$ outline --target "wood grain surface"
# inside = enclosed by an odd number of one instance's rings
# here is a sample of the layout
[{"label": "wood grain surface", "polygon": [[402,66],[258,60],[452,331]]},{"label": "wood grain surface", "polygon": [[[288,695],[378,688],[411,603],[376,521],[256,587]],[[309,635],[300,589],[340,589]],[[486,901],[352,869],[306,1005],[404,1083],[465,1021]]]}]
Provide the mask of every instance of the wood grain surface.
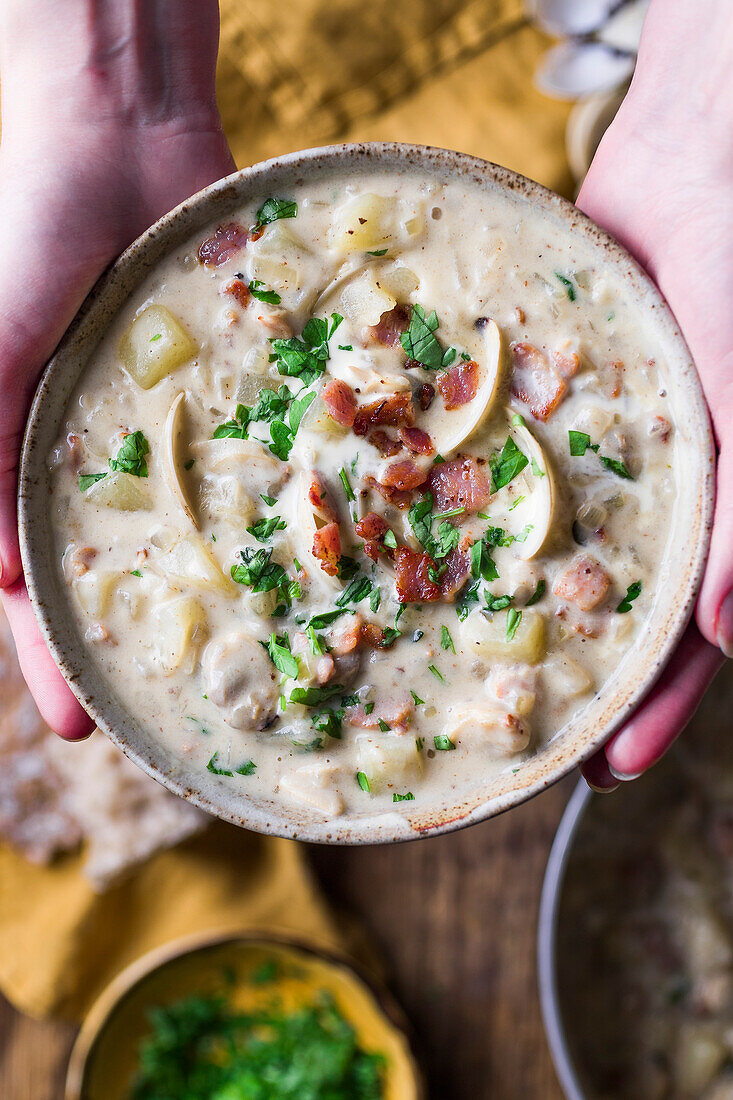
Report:
[{"label": "wood grain surface", "polygon": [[[574,782],[573,778],[501,818],[449,836],[386,848],[341,849],[309,848],[313,867],[331,901],[350,919],[356,916],[383,957],[387,979],[415,1025],[434,1100],[563,1100],[549,1056],[540,1017],[536,983],[535,944],[537,913],[543,872],[553,835]],[[65,1067],[75,1030],[67,1025],[27,1020],[0,999],[0,1099],[5,1100],[62,1100]]]}]

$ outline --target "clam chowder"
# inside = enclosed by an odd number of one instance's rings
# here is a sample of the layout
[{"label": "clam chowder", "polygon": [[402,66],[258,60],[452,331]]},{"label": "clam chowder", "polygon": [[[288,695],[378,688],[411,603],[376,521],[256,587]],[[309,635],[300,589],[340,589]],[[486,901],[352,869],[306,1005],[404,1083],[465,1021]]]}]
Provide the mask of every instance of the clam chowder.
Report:
[{"label": "clam chowder", "polygon": [[109,684],[150,734],[173,751],[191,788],[208,768],[243,799],[276,800],[315,815],[406,813],[477,787],[542,749],[602,687],[643,631],[663,565],[679,472],[661,354],[628,290],[594,252],[517,196],[377,172],[294,186],[213,224],[154,268],[120,311],[86,367],[70,403],[63,435],[52,454],[52,521],[74,621]]}]

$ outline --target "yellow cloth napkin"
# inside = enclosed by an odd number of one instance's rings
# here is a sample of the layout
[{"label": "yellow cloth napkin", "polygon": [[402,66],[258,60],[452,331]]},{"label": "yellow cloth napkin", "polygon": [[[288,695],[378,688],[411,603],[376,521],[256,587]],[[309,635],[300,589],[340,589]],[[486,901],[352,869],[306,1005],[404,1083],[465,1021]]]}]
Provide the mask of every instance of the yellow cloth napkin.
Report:
[{"label": "yellow cloth napkin", "polygon": [[[531,85],[532,72],[546,41],[524,18],[521,0],[295,0],[276,9],[258,0],[221,0],[222,28],[219,73],[219,96],[225,128],[240,166],[290,150],[338,141],[387,139],[454,147],[509,166],[567,194],[572,187],[563,146],[568,107],[542,97]],[[297,844],[263,838],[217,823],[203,834],[153,859],[125,882],[101,896],[95,895],[80,873],[81,857],[64,858],[51,868],[33,867],[9,849],[0,847],[0,988],[15,1005],[29,1013],[80,1016],[103,987],[123,966],[154,946],[196,931],[254,926],[295,931],[332,946],[340,935],[311,881]]]}]

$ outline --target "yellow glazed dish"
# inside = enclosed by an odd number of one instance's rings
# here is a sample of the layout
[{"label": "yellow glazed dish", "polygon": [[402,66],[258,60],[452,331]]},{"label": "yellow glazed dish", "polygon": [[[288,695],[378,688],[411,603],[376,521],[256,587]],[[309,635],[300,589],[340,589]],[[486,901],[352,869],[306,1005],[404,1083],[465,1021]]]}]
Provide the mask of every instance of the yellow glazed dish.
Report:
[{"label": "yellow glazed dish", "polygon": [[[255,934],[240,934],[190,939],[151,953],[124,971],[105,991],[89,1013],[71,1055],[64,1100],[128,1100],[131,1079],[138,1062],[139,1043],[149,1034],[148,1011],[196,994],[214,994],[226,987],[232,1009],[246,1012],[266,1008],[275,998],[287,1014],[311,1002],[319,994],[329,994],[342,1015],[354,1027],[359,1046],[368,1052],[380,1052],[385,1058],[383,1100],[425,1100],[425,1091],[403,1015],[391,996],[345,959],[290,940]],[[264,967],[272,968],[276,976],[266,983],[256,979]]]}]

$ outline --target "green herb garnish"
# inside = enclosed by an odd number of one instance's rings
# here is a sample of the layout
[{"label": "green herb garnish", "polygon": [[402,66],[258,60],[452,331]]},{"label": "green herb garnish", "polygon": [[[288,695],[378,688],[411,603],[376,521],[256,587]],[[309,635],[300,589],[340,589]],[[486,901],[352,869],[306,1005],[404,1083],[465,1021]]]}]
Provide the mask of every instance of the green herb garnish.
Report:
[{"label": "green herb garnish", "polygon": [[538,582],[534,592],[527,601],[526,606],[528,607],[533,605],[541,599],[546,590],[546,582],[544,578],[541,578]]},{"label": "green herb garnish", "polygon": [[275,531],[286,529],[287,525],[285,521],[279,516],[275,516],[270,518],[257,520],[254,524],[246,528],[247,532],[251,534],[259,541],[264,543],[270,538]]},{"label": "green herb garnish", "polygon": [[450,751],[455,750],[456,746],[454,742],[446,735],[436,735],[434,738],[434,745],[436,750],[441,751]]},{"label": "green herb garnish", "polygon": [[298,211],[297,201],[287,200],[276,198],[268,198],[258,210],[256,217],[255,229],[259,229],[266,225],[278,220],[296,218]]},{"label": "green herb garnish", "polygon": [[576,301],[576,291],[573,282],[565,276],[555,271],[555,275],[565,288],[568,297],[570,301]]},{"label": "green herb garnish", "polygon": [[363,792],[370,793],[371,789],[369,780],[365,773],[361,771],[356,773],[356,779],[358,784]]},{"label": "green herb garnish", "polygon": [[453,640],[447,626],[443,625],[441,628],[441,647],[445,650],[450,650],[455,654],[455,648]]},{"label": "green herb garnish", "polygon": [[255,279],[250,282],[248,288],[251,295],[256,299],[264,303],[269,304],[277,305],[281,303],[281,296],[273,290],[263,290],[264,282]]},{"label": "green herb garnish", "polygon": [[629,613],[632,609],[632,604],[638,597],[642,590],[642,581],[638,580],[629,585],[625,596],[618,605],[616,609],[617,613]]},{"label": "green herb garnish", "polygon": [[512,607],[510,607],[507,612],[506,632],[505,636],[507,641],[511,641],[514,637],[521,621],[522,617],[522,611]]},{"label": "green herb garnish", "polygon": [[404,794],[397,793],[393,793],[393,803],[397,803],[405,801],[410,801],[414,800],[415,795],[411,792],[408,792]]},{"label": "green herb garnish", "polygon": [[493,493],[509,484],[528,464],[528,458],[517,446],[509,435],[499,456],[492,456],[490,463],[492,475],[492,482],[491,489]]}]

